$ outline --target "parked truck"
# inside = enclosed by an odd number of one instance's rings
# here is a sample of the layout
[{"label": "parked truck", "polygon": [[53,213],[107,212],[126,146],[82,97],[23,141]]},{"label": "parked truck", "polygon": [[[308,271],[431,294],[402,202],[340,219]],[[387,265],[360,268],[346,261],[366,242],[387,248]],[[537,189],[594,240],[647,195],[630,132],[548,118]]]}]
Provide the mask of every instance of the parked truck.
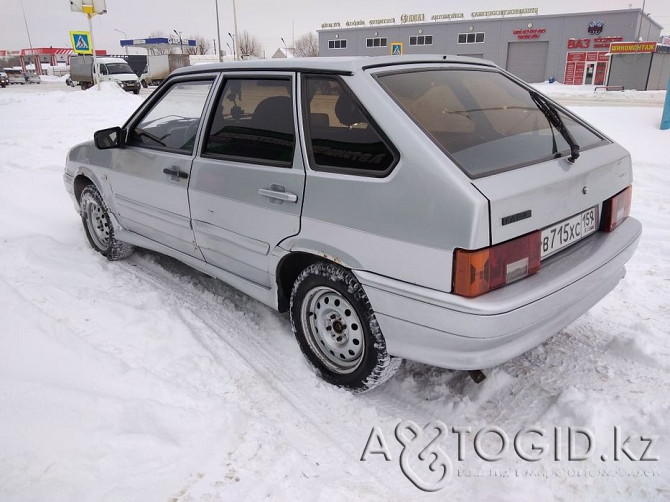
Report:
[{"label": "parked truck", "polygon": [[[139,94],[141,85],[140,80],[123,58],[103,57],[97,57],[96,61],[99,67],[99,71],[100,81],[111,81],[115,82],[126,91],[131,91],[135,94]],[[84,56],[80,55],[71,59],[70,64],[70,77],[72,82],[84,89],[91,87],[95,82],[93,74],[93,60],[92,56]]]},{"label": "parked truck", "polygon": [[141,81],[143,86],[150,85],[158,85],[173,71],[181,67],[190,66],[189,57],[187,54],[166,54],[164,55],[151,55],[147,56],[147,64],[145,70],[141,76]]}]

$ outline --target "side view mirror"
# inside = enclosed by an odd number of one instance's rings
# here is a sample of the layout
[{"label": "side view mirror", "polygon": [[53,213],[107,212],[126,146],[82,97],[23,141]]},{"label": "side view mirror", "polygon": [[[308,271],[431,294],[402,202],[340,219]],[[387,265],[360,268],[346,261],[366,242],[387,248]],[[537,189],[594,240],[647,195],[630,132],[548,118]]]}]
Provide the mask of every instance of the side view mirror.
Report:
[{"label": "side view mirror", "polygon": [[119,127],[114,127],[97,131],[94,134],[94,144],[99,149],[108,149],[121,147],[123,143],[123,130]]}]

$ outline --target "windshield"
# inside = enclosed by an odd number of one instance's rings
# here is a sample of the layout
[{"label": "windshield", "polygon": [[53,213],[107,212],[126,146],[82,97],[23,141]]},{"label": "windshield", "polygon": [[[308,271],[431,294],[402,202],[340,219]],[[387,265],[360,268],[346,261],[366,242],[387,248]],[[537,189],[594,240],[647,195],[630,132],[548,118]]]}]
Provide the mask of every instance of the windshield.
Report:
[{"label": "windshield", "polygon": [[[489,71],[427,69],[419,71],[389,73],[378,77],[378,81],[403,109],[459,166],[472,179],[570,154],[571,149],[563,134],[552,124],[529,90],[519,85],[499,72]],[[605,139],[559,110],[555,111],[581,150],[603,143]]]},{"label": "windshield", "polygon": [[106,63],[105,65],[109,74],[133,74],[133,72],[129,65],[125,63]]}]

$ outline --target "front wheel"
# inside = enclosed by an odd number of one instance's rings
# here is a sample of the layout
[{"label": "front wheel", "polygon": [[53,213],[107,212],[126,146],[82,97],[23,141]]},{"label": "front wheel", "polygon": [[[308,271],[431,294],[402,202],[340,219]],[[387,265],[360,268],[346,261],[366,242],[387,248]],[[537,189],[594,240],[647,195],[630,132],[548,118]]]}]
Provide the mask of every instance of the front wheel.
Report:
[{"label": "front wheel", "polygon": [[321,377],[330,383],[357,392],[363,392],[380,385],[393,376],[403,360],[388,355],[385,341],[369,301],[362,287],[351,271],[330,262],[318,262],[306,268],[297,278],[292,289],[290,313],[293,330],[302,352]]},{"label": "front wheel", "polygon": [[80,213],[82,218],[82,222],[89,242],[93,248],[111,261],[119,260],[128,257],[133,251],[133,246],[116,239],[114,235],[114,229],[109,216],[109,211],[100,193],[96,187],[92,184],[87,186],[82,190],[80,198]]}]

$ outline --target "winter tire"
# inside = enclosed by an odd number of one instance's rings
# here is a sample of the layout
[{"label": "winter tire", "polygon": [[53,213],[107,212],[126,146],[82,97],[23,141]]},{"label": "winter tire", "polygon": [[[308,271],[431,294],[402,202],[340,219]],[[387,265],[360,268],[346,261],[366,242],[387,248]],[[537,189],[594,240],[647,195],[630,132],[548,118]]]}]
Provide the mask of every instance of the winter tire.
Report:
[{"label": "winter tire", "polygon": [[82,190],[80,198],[80,212],[83,224],[89,243],[93,248],[111,261],[119,260],[128,257],[133,251],[133,246],[117,240],[114,235],[114,229],[110,219],[108,209],[98,189],[93,185],[88,185]]},{"label": "winter tire", "polygon": [[306,268],[295,281],[291,295],[290,314],[293,331],[304,355],[322,378],[329,383],[357,392],[364,392],[382,384],[392,376],[403,360],[389,355],[386,350],[386,344],[375,316],[364,290],[351,271],[330,262],[318,262]]}]

